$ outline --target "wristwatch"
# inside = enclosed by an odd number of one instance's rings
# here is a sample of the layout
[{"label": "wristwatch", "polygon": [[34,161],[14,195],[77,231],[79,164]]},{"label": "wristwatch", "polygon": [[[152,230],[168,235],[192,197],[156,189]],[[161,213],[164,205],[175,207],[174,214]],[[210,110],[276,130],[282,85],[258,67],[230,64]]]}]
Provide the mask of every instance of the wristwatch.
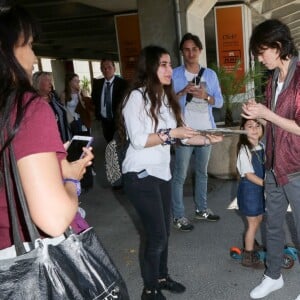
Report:
[{"label": "wristwatch", "polygon": [[203,99],[209,102],[211,98],[212,97],[208,95],[207,98]]}]

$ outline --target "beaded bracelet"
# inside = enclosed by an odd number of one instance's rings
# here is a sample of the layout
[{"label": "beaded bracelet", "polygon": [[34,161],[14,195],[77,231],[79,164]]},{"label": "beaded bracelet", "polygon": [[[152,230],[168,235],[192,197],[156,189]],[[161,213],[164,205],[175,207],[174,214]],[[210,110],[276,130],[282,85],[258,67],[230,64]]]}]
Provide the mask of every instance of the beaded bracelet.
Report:
[{"label": "beaded bracelet", "polygon": [[169,129],[160,129],[158,130],[158,134],[163,133],[164,135],[168,135],[167,136],[166,142],[165,140],[162,145],[168,145],[175,144],[176,142],[176,138],[172,138],[170,135],[171,128],[167,128]]},{"label": "beaded bracelet", "polygon": [[157,134],[160,139],[162,143],[165,143],[165,140],[161,137],[161,133],[159,132],[157,132]]},{"label": "beaded bracelet", "polygon": [[69,178],[65,178],[63,181],[64,183],[69,182],[71,182],[75,184],[76,188],[77,197],[78,196],[80,196],[81,192],[81,186],[80,181],[75,179]]}]

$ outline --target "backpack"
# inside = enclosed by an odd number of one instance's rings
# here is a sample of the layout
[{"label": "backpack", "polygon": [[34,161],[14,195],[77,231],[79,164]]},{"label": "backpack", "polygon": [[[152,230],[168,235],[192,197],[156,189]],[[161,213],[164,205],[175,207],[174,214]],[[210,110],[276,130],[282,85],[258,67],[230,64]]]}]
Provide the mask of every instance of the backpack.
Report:
[{"label": "backpack", "polygon": [[105,151],[105,167],[106,175],[107,179],[111,185],[115,186],[119,186],[122,185],[122,164],[125,158],[126,154],[128,148],[130,143],[129,138],[127,138],[125,143],[121,145],[120,139],[118,134],[116,133],[113,138],[107,145]]}]

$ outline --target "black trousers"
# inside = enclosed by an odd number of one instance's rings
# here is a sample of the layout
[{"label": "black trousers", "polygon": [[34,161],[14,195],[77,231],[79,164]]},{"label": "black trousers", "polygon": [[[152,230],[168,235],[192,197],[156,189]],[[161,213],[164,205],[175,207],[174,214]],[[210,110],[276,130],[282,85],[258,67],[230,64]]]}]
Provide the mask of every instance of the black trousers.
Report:
[{"label": "black trousers", "polygon": [[102,131],[103,129],[103,135],[107,143],[111,141],[112,140],[116,129],[115,126],[115,120],[113,119],[109,119],[101,117]]},{"label": "black trousers", "polygon": [[137,173],[126,173],[124,176],[124,188],[126,193],[136,210],[144,227],[146,240],[144,252],[141,256],[141,269],[144,285],[148,289],[154,289],[158,287],[158,279],[165,278],[168,274],[167,262],[168,260],[168,241],[170,232],[171,200],[171,186],[170,181],[165,181],[155,177],[150,176],[140,179],[137,177]]}]

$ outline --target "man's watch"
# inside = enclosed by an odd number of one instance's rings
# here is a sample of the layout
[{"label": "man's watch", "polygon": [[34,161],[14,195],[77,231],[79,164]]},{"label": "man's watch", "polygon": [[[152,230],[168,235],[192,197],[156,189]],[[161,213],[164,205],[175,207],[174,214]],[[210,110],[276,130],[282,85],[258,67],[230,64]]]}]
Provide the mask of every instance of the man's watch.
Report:
[{"label": "man's watch", "polygon": [[206,100],[208,102],[209,102],[211,98],[212,97],[208,95],[207,98],[203,99]]}]

